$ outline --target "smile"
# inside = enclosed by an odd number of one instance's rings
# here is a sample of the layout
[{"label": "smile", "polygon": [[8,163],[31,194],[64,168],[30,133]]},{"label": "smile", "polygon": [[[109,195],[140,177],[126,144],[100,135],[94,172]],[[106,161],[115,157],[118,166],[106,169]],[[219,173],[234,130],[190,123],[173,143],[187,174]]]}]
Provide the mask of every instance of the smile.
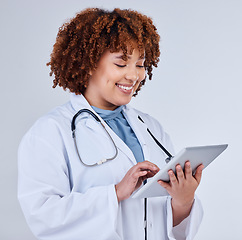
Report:
[{"label": "smile", "polygon": [[131,86],[127,86],[119,84],[117,84],[115,85],[122,89],[128,91],[132,90],[135,84],[134,84]]}]

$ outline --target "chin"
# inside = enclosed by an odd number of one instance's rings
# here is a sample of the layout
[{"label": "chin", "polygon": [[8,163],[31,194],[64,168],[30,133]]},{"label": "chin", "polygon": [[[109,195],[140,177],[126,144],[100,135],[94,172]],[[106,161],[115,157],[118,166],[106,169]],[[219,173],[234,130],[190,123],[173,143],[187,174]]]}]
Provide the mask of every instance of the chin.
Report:
[{"label": "chin", "polygon": [[118,102],[117,106],[125,105],[129,103],[131,100],[131,98],[127,99],[126,99]]}]

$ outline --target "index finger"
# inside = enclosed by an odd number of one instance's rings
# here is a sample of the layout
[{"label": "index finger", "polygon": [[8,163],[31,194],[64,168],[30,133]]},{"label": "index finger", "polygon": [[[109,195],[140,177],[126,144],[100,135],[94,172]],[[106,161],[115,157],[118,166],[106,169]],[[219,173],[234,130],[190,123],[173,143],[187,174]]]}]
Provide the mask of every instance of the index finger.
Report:
[{"label": "index finger", "polygon": [[137,167],[141,170],[147,170],[154,171],[158,171],[160,170],[158,166],[155,164],[149,161],[142,161],[144,162],[140,162],[135,165]]}]

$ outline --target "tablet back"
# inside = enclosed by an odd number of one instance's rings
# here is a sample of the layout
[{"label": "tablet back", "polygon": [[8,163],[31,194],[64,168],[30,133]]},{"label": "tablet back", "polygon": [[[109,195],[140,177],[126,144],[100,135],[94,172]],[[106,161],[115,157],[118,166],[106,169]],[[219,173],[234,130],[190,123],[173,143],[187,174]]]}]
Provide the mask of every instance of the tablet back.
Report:
[{"label": "tablet back", "polygon": [[168,195],[168,192],[163,188],[156,182],[160,179],[164,181],[169,181],[168,171],[171,169],[175,172],[175,165],[180,164],[184,168],[185,162],[189,160],[194,174],[197,167],[201,164],[203,164],[205,168],[215,159],[227,148],[228,144],[223,144],[221,145],[199,146],[183,148],[177,155],[172,158],[170,162],[153,177],[148,180],[147,184],[140,187],[137,191],[133,193],[132,198],[142,198],[162,196]]}]

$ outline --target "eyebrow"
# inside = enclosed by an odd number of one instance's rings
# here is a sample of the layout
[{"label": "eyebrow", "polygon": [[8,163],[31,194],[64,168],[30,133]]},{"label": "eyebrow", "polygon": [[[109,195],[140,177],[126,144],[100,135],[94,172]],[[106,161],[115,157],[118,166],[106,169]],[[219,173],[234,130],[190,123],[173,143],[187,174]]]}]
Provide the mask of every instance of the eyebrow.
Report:
[{"label": "eyebrow", "polygon": [[[115,59],[122,59],[123,61],[123,55],[118,55],[120,56],[116,56]],[[145,59],[145,57],[139,57],[139,60],[141,60]],[[128,59],[132,59],[130,58],[132,57],[128,56],[127,55]]]}]

